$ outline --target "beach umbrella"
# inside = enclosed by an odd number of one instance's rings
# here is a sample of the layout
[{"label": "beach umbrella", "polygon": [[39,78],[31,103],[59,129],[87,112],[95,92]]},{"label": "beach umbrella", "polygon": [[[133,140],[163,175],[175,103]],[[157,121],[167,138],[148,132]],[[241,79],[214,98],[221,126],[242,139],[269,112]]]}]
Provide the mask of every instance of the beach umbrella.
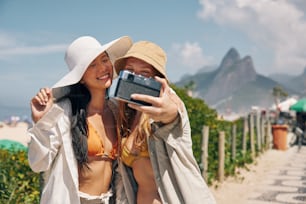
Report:
[{"label": "beach umbrella", "polygon": [[27,147],[20,143],[16,141],[4,139],[0,140],[0,149],[3,149],[15,152],[22,151],[26,151],[27,149]]},{"label": "beach umbrella", "polygon": [[296,104],[291,105],[289,109],[293,111],[300,112],[306,112],[306,98],[304,98],[299,100],[295,103]]}]

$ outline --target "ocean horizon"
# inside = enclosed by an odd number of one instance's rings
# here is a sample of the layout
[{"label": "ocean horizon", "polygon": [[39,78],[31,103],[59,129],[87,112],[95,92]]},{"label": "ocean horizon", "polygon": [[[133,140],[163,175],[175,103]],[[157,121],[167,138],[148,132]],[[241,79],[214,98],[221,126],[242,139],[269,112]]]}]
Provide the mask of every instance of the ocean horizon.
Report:
[{"label": "ocean horizon", "polygon": [[9,120],[13,117],[19,117],[21,121],[27,120],[31,120],[31,114],[30,107],[22,107],[10,106],[6,106],[0,105],[0,121],[11,121]]}]

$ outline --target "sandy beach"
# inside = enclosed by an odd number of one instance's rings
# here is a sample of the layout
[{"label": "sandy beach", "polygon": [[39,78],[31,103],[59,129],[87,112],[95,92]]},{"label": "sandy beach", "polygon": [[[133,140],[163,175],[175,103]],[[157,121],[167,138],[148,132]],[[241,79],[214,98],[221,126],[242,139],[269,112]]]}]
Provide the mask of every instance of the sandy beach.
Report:
[{"label": "sandy beach", "polygon": [[24,122],[17,122],[15,126],[11,126],[4,123],[1,123],[0,132],[0,140],[7,139],[7,140],[11,140],[19,142],[25,146],[27,146],[30,139],[28,135],[27,134],[28,124]]}]

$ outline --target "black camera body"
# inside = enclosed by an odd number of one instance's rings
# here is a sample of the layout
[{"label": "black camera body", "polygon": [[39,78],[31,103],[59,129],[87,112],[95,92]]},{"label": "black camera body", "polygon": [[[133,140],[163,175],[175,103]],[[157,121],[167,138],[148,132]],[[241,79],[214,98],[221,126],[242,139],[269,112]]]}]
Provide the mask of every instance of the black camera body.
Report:
[{"label": "black camera body", "polygon": [[124,101],[129,103],[133,103],[139,105],[148,105],[148,106],[152,105],[143,101],[135,100],[131,98],[131,94],[137,93],[138,94],[151,95],[149,96],[159,97],[160,93],[161,85],[161,83],[152,78],[148,78],[141,75],[137,75],[133,73],[126,70],[122,70],[117,78],[113,80],[112,84],[108,91],[108,97],[115,98],[115,99]]}]

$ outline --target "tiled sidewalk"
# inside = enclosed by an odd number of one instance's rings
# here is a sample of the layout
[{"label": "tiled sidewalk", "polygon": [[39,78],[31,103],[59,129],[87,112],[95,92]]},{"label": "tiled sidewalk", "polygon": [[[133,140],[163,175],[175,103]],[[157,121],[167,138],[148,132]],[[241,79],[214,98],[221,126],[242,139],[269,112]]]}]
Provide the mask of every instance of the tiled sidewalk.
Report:
[{"label": "tiled sidewalk", "polygon": [[290,155],[285,163],[280,166],[275,167],[276,170],[267,172],[264,180],[263,178],[256,187],[254,193],[249,196],[247,204],[306,204],[306,146],[303,146],[299,152],[296,147],[290,148]]}]

